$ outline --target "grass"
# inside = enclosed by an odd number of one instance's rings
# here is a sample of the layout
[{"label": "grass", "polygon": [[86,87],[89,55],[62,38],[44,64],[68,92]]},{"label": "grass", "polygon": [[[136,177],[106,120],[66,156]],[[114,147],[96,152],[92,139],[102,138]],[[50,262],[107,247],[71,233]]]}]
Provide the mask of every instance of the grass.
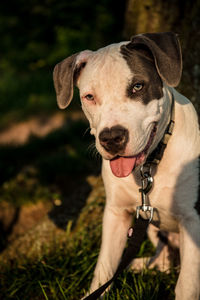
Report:
[{"label": "grass", "polygon": [[[41,70],[29,71],[30,72],[25,71],[17,72],[13,70],[6,70],[3,75],[0,79],[0,130],[4,129],[11,124],[15,123],[15,122],[29,119],[32,116],[45,115],[50,115],[58,111],[53,83],[53,68],[46,68]],[[76,88],[75,93],[75,98],[70,107],[71,110],[80,108],[79,96],[78,95],[78,91]]]},{"label": "grass", "polygon": [[[12,268],[10,265],[4,266],[1,274],[0,281],[1,286],[0,291],[1,299],[21,299],[25,300],[54,299],[59,300],[64,299],[73,300],[77,300],[81,298],[88,288],[96,262],[100,244],[101,220],[101,216],[99,213],[99,207],[102,211],[102,202],[92,204],[92,213],[96,216],[95,221],[87,223],[87,227],[83,222],[91,207],[85,207],[83,213],[84,217],[80,220],[77,228],[72,233],[70,230],[70,223],[66,235],[66,242],[61,245],[56,241],[52,252],[45,254],[37,261],[28,261],[22,265],[14,261]],[[174,290],[177,274],[173,271],[169,274],[164,273],[154,270],[145,270],[139,274],[135,274],[129,271],[125,271],[116,281],[112,289],[108,295],[105,295],[104,299],[130,299],[137,300],[174,299]],[[149,242],[145,240],[144,244],[149,248]],[[144,245],[143,249],[147,248]]]},{"label": "grass", "polygon": [[14,71],[6,72],[0,81],[0,93],[1,97],[0,106],[0,129],[5,128],[14,121],[24,120],[28,118],[32,115],[40,113],[45,112],[45,114],[50,113],[56,109],[56,103],[54,97],[53,85],[51,73],[49,69],[49,72],[30,72],[29,74],[25,73],[15,73]]}]

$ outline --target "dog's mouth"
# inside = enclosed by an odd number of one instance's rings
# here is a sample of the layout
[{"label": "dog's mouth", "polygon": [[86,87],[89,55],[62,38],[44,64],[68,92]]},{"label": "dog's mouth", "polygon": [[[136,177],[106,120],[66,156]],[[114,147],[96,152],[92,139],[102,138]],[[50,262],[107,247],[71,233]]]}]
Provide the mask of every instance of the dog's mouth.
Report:
[{"label": "dog's mouth", "polygon": [[124,157],[126,156],[118,156],[110,160],[110,166],[113,174],[117,177],[126,177],[134,170],[136,166],[141,165],[145,160],[147,156],[148,152],[149,149],[152,144],[153,140],[157,130],[157,124],[155,123],[150,135],[147,143],[145,147],[141,152],[134,156]]}]

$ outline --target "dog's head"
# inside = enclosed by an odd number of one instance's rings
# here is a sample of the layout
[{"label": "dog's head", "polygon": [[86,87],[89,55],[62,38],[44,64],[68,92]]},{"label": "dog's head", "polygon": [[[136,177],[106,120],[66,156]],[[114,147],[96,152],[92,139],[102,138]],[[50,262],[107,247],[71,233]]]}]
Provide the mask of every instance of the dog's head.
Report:
[{"label": "dog's head", "polygon": [[163,33],[142,34],[133,37],[130,42],[124,42],[110,45],[95,52],[87,50],[73,55],[69,57],[57,64],[54,70],[54,83],[57,95],[57,101],[60,108],[66,108],[72,100],[73,94],[73,87],[76,83],[80,91],[80,96],[83,110],[90,123],[91,133],[96,137],[96,147],[104,159],[109,159],[113,174],[119,177],[123,177],[129,175],[136,165],[143,164],[149,152],[153,150],[161,138],[169,118],[170,111],[169,98],[167,91],[167,86],[173,87],[178,85],[181,76],[182,66],[180,45],[175,34],[167,32]]}]

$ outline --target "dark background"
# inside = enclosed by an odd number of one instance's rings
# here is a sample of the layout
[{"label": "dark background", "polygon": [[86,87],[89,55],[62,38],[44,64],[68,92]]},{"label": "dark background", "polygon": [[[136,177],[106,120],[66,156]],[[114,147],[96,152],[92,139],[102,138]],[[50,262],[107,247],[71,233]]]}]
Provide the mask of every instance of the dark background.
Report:
[{"label": "dark background", "polygon": [[0,55],[0,112],[1,122],[0,127],[7,126],[9,121],[13,121],[13,117],[17,120],[22,118],[26,118],[32,114],[44,112],[45,114],[53,111],[57,109],[54,94],[52,80],[52,73],[54,65],[61,60],[75,52],[89,48],[93,50],[112,42],[121,40],[124,20],[125,6],[125,1],[120,1],[116,4],[110,0],[106,1],[100,0],[94,6],[94,1],[56,1],[52,0],[42,1],[35,1],[1,1],[0,8],[0,34],[1,38]]}]

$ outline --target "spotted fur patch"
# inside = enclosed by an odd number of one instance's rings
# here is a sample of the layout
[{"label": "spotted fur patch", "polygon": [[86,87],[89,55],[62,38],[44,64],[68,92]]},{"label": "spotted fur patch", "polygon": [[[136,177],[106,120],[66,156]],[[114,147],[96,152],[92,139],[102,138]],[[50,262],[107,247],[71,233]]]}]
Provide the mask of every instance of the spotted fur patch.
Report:
[{"label": "spotted fur patch", "polygon": [[[163,93],[162,88],[163,86],[162,81],[157,71],[155,66],[153,57],[151,53],[144,45],[139,49],[131,49],[131,44],[121,46],[120,51],[123,57],[126,61],[133,75],[132,81],[128,83],[126,91],[126,96],[134,100],[143,102],[144,104],[148,104],[151,100],[163,98]],[[142,83],[143,87],[139,92],[133,93],[133,88],[136,83]]]}]

